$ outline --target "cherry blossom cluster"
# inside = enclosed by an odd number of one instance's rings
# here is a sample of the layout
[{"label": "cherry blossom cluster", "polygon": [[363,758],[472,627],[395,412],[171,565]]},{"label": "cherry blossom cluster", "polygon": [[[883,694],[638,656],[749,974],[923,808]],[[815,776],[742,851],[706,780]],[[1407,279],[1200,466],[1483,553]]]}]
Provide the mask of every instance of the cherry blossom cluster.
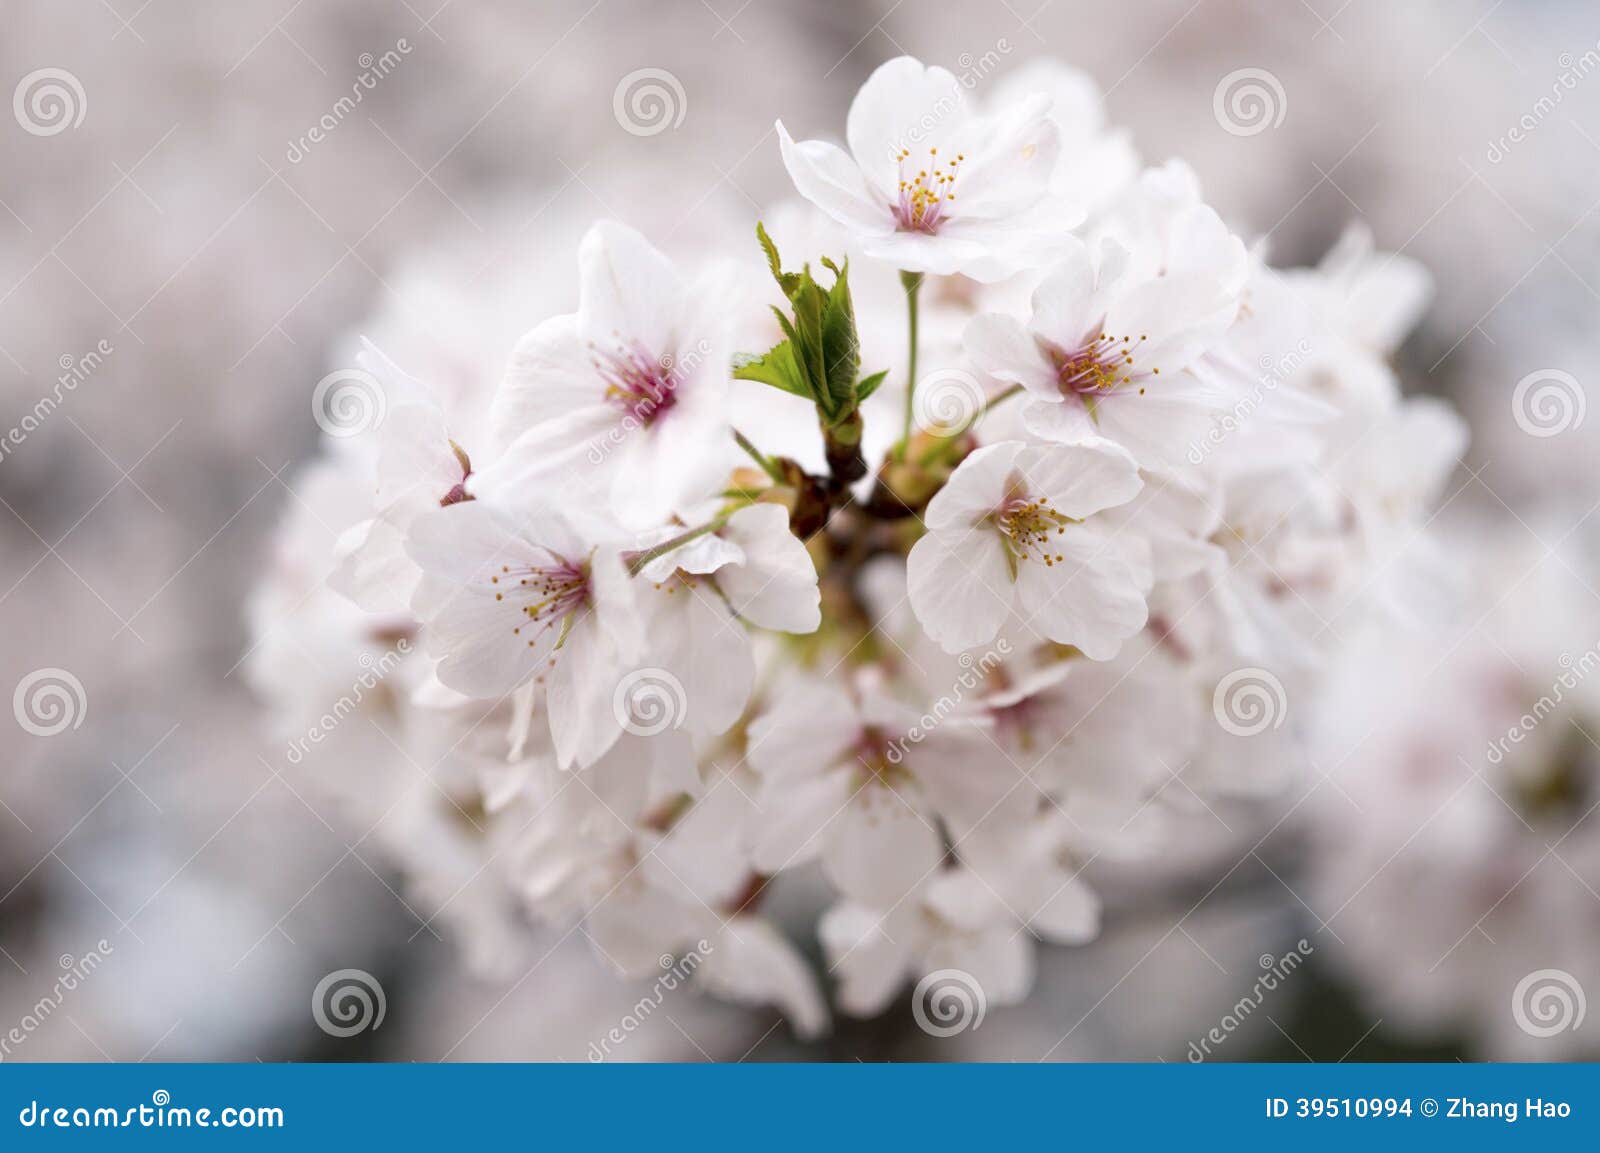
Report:
[{"label": "cherry blossom cluster", "polygon": [[471,350],[502,371],[441,371],[451,357],[406,356],[405,341],[366,341],[359,370],[375,391],[359,429],[334,428],[303,490],[338,540],[313,545],[311,517],[293,514],[255,608],[255,679],[305,732],[339,689],[308,675],[298,650],[376,657],[403,639],[412,651],[386,679],[384,737],[437,786],[393,849],[481,958],[500,942],[458,894],[483,873],[537,920],[582,931],[610,965],[638,977],[691,947],[701,958],[693,979],[721,997],[779,1006],[801,1034],[826,1026],[826,986],[841,1012],[874,1015],[923,974],[957,968],[996,1005],[1027,995],[1036,940],[1078,944],[1096,936],[1102,912],[1092,879],[1130,859],[1174,856],[1215,805],[1277,789],[1303,769],[1320,668],[1361,621],[1405,622],[1429,596],[1439,562],[1424,527],[1465,444],[1462,424],[1442,402],[1403,397],[1390,358],[1429,298],[1426,274],[1354,230],[1314,269],[1277,269],[1203,201],[1196,175],[1178,161],[1145,168],[1127,135],[1106,127],[1095,87],[1073,70],[1040,63],[971,91],[946,70],[903,57],[881,65],[854,97],[841,146],[776,132],[799,197],[676,261],[620,222],[594,223],[577,248],[576,310],[537,321],[514,347]]}]

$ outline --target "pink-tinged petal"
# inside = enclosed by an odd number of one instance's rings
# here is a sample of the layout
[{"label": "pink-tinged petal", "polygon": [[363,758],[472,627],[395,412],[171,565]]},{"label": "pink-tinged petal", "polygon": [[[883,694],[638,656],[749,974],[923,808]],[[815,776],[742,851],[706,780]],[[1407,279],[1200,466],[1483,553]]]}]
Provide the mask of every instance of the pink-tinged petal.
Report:
[{"label": "pink-tinged petal", "polygon": [[533,428],[603,404],[605,385],[593,370],[590,351],[580,332],[577,314],[549,318],[524,335],[513,350],[508,368],[491,405],[490,421],[496,444],[505,447]]},{"label": "pink-tinged petal", "polygon": [[911,958],[910,944],[904,926],[896,925],[891,929],[880,915],[862,906],[846,901],[833,905],[818,922],[819,937],[831,962],[830,969],[840,981],[835,995],[841,1010],[854,1016],[872,1016],[881,1011],[904,983]]},{"label": "pink-tinged petal", "polygon": [[1030,402],[1022,409],[1021,420],[1028,433],[1043,440],[1063,445],[1079,445],[1098,439],[1100,434],[1095,418],[1081,401],[1074,399],[1052,401],[1040,400]]},{"label": "pink-tinged petal", "polygon": [[1029,323],[1031,331],[1059,348],[1071,350],[1081,346],[1086,338],[1098,331],[1102,316],[1096,315],[1098,302],[1096,270],[1086,247],[1077,238],[1070,238],[1050,273],[1036,288],[1032,297],[1033,313]]},{"label": "pink-tinged petal", "polygon": [[946,937],[937,942],[928,952],[924,965],[929,972],[941,969],[957,969],[968,974],[982,988],[989,1003],[993,1005],[1015,1004],[1026,996],[1034,981],[1034,942],[1028,933],[1016,931],[1014,924],[1001,922],[978,934]]},{"label": "pink-tinged petal", "polygon": [[1011,605],[1011,576],[998,532],[984,528],[964,532],[957,530],[931,532],[916,543],[907,559],[908,594],[917,619],[926,633],[947,652],[956,653],[993,640],[1005,622]]},{"label": "pink-tinged petal", "polygon": [[585,337],[606,349],[618,341],[631,348],[636,341],[648,357],[677,352],[678,322],[690,301],[687,287],[669,260],[637,231],[612,221],[601,221],[590,228],[580,245],[580,322]]},{"label": "pink-tinged petal", "polygon": [[841,688],[817,681],[804,681],[783,688],[772,706],[753,721],[749,728],[747,758],[753,768],[764,775],[805,776],[816,774],[839,764],[860,733],[855,708],[850,696]]},{"label": "pink-tinged petal", "polygon": [[1086,943],[1098,936],[1100,927],[1101,903],[1094,891],[1079,877],[1070,875],[1049,886],[1037,907],[1018,909],[1026,916],[1028,927],[1043,938],[1059,944],[1077,945]]},{"label": "pink-tinged petal", "polygon": [[749,1006],[775,1005],[787,1019],[797,1036],[807,1041],[826,1033],[829,1022],[827,1006],[809,966],[785,937],[763,918],[745,915],[731,918],[696,973],[696,979],[721,999]]},{"label": "pink-tinged petal", "polygon": [[379,432],[380,446],[377,474],[377,507],[383,511],[402,504],[407,514],[438,506],[464,478],[464,471],[451,443],[441,410],[430,405],[409,404],[391,408]]},{"label": "pink-tinged petal", "polygon": [[1102,398],[1095,408],[1096,426],[1101,435],[1128,449],[1144,468],[1169,474],[1180,473],[1192,467],[1193,449],[1203,443],[1212,429],[1215,417],[1234,403],[1226,392],[1189,372],[1168,378],[1165,374],[1146,388],[1144,394],[1119,392]]},{"label": "pink-tinged petal", "polygon": [[813,632],[821,622],[817,571],[806,546],[789,531],[787,510],[775,504],[757,504],[736,512],[720,534],[743,552],[743,563],[719,570],[716,582],[736,612],[756,626],[800,634]]},{"label": "pink-tinged petal", "polygon": [[581,562],[588,549],[560,514],[538,506],[518,514],[498,509],[478,501],[467,501],[432,510],[412,520],[407,531],[407,551],[415,562],[426,572],[492,595],[503,565],[547,565],[553,556]]},{"label": "pink-tinged petal", "polygon": [[1133,361],[1129,371],[1140,384],[1153,385],[1163,383],[1158,379],[1147,381],[1146,377],[1173,377],[1219,341],[1238,315],[1238,299],[1222,290],[1213,280],[1191,274],[1159,277],[1131,287],[1113,302],[1104,320],[1104,331],[1112,340],[1125,342]]},{"label": "pink-tinged petal", "polygon": [[[991,243],[987,232],[979,231],[974,235],[965,236],[949,231],[934,235],[913,231],[891,231],[880,235],[868,235],[863,242],[863,249],[868,256],[896,268],[942,276],[963,273],[991,255]],[[986,276],[982,282],[991,282],[1001,276]]]},{"label": "pink-tinged petal", "polygon": [[820,141],[794,142],[780,122],[776,124],[784,164],[799,193],[837,221],[868,236],[884,235],[893,232],[894,222],[889,206],[870,191],[859,169],[846,153],[836,146]]},{"label": "pink-tinged petal", "polygon": [[1021,441],[1007,441],[977,449],[964,459],[941,490],[930,501],[924,516],[924,524],[934,532],[966,529],[978,523],[999,508],[1005,498],[1009,479],[1016,460],[1025,447]]},{"label": "pink-tinged petal", "polygon": [[1185,209],[1173,220],[1165,270],[1167,275],[1199,275],[1214,283],[1231,295],[1241,291],[1248,277],[1250,263],[1247,249],[1240,238],[1231,233],[1217,213],[1207,205],[1197,204]]},{"label": "pink-tinged petal", "polygon": [[682,720],[693,732],[708,735],[724,732],[738,719],[745,707],[755,675],[755,665],[749,638],[744,626],[734,618],[713,587],[674,580],[662,588],[646,587],[641,593],[650,611],[649,628],[651,651],[682,684],[685,708]]},{"label": "pink-tinged petal", "polygon": [[997,220],[1024,212],[1033,207],[1048,193],[1059,150],[1059,129],[1048,119],[1049,98],[1032,96],[1004,115],[966,127],[966,143],[969,153],[960,166],[955,183],[956,200],[950,203],[950,215],[965,220]]},{"label": "pink-tinged petal", "polygon": [[823,873],[847,897],[875,908],[891,908],[906,899],[936,870],[944,849],[938,830],[895,789],[870,783],[849,803],[834,822],[822,855]]},{"label": "pink-tinged petal", "polygon": [[563,768],[584,767],[593,764],[608,752],[623,733],[622,722],[613,703],[617,686],[629,668],[596,619],[593,610],[580,612],[554,657],[554,665],[547,678],[550,727],[558,762]]},{"label": "pink-tinged petal", "polygon": [[519,612],[488,596],[455,588],[423,631],[424,648],[441,659],[436,671],[441,683],[471,698],[491,700],[511,692],[544,669],[555,640],[554,632],[535,634],[533,646],[513,630],[520,626]]},{"label": "pink-tinged petal", "polygon": [[1127,452],[1113,444],[1102,442],[1096,444],[1066,445],[1030,448],[1019,455],[1014,466],[1026,481],[1029,495],[1043,496],[1058,514],[1082,521],[1101,510],[1122,505],[1133,499],[1144,488],[1135,462]]},{"label": "pink-tinged petal", "polygon": [[849,805],[854,788],[853,771],[848,767],[842,766],[814,776],[789,775],[767,779],[759,793],[759,808],[750,816],[751,864],[763,873],[773,874],[792,868],[816,858],[831,838],[838,818]]},{"label": "pink-tinged petal", "polygon": [[698,907],[635,880],[604,895],[587,916],[587,932],[603,962],[630,979],[661,975],[660,956],[680,949],[686,938],[693,939],[701,929],[712,930],[717,922],[709,913],[705,913],[706,925],[697,924]]},{"label": "pink-tinged petal", "polygon": [[860,88],[852,102],[847,118],[846,139],[853,158],[880,197],[888,202],[897,199],[901,167],[898,158],[903,151],[910,151],[909,163],[921,163],[930,147],[937,149],[968,116],[966,95],[957,78],[944,68],[926,66],[910,56],[901,56],[881,64]]},{"label": "pink-tinged petal", "polygon": [[967,354],[979,369],[998,380],[1023,385],[1030,393],[1049,400],[1060,400],[1055,368],[1034,336],[1019,320],[1002,314],[983,314],[970,320],[963,331],[963,344]]},{"label": "pink-tinged petal", "polygon": [[1048,566],[1036,557],[1019,563],[1017,585],[1019,608],[1030,627],[1051,641],[1076,647],[1092,660],[1108,660],[1115,656],[1124,641],[1144,627],[1148,614],[1145,596],[1149,576],[1147,566],[1143,568],[1128,556],[1117,541],[1090,526],[1078,525],[1050,541],[1053,554],[1062,557]]},{"label": "pink-tinged petal", "polygon": [[328,580],[329,586],[370,613],[401,614],[406,612],[420,576],[419,568],[407,553],[403,530],[387,518],[378,518],[352,527],[342,535],[338,547],[340,561]]}]

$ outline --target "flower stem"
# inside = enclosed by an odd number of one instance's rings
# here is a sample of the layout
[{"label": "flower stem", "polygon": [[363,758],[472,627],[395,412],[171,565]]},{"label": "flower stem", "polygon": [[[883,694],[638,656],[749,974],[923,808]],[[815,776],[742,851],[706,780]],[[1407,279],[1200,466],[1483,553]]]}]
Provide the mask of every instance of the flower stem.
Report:
[{"label": "flower stem", "polygon": [[736,442],[776,484],[782,485],[787,483],[785,476],[776,464],[759,450],[742,432],[735,428],[732,432],[733,437]]},{"label": "flower stem", "polygon": [[903,432],[897,451],[897,458],[904,461],[915,422],[914,409],[914,395],[917,378],[918,340],[918,304],[920,291],[924,277],[923,273],[902,271],[900,277],[906,295],[907,305],[909,353]]},{"label": "flower stem", "polygon": [[720,515],[701,525],[686,530],[648,549],[628,555],[627,562],[630,576],[636,576],[651,562],[702,536],[715,532],[725,525],[731,514]]}]

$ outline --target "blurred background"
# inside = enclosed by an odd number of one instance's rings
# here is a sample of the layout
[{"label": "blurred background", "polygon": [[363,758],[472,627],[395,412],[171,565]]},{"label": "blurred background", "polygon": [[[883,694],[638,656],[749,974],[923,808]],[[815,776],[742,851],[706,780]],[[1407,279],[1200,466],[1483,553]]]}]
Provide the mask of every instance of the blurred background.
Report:
[{"label": "blurred background", "polygon": [[[838,135],[853,91],[879,62],[904,52],[953,69],[1053,55],[1090,73],[1147,161],[1185,157],[1223,217],[1281,265],[1314,263],[1352,220],[1434,273],[1437,299],[1399,355],[1407,390],[1452,398],[1472,424],[1473,446],[1435,527],[1459,537],[1465,576],[1526,559],[1422,655],[1433,698],[1397,680],[1380,738],[1270,805],[1231,811],[1147,870],[1101,880],[1111,902],[1102,939],[1082,949],[1042,949],[1034,996],[957,1039],[934,1042],[899,1008],[802,1046],[777,1015],[683,995],[629,1038],[625,1059],[1187,1059],[1277,957],[1298,950],[1305,964],[1206,1054],[1226,1060],[1600,1055],[1600,1024],[1580,1019],[1552,1050],[1515,1022],[1512,991],[1524,974],[1556,967],[1580,985],[1600,960],[1600,857],[1587,821],[1596,768],[1582,718],[1558,832],[1472,775],[1439,803],[1391,801],[1382,771],[1420,771],[1475,704],[1470,690],[1438,697],[1445,660],[1543,685],[1599,638],[1587,523],[1600,487],[1600,418],[1582,419],[1600,315],[1600,18],[1580,0],[1141,0],[1109,6],[1084,0],[555,0],[535,6],[495,0],[109,0],[79,4],[6,0],[0,65],[0,246],[0,485],[0,690],[50,674],[68,722],[0,725],[0,1035],[4,1059],[581,1059],[642,995],[607,972],[580,937],[529,930],[493,900],[456,899],[475,875],[409,876],[394,863],[410,838],[433,835],[395,790],[432,787],[414,764],[369,781],[362,768],[392,755],[379,733],[306,774],[288,771],[248,672],[264,655],[249,608],[284,520],[307,514],[300,470],[318,446],[308,396],[360,333],[381,330],[439,366],[490,372],[527,326],[573,303],[572,250],[590,219],[620,216],[680,253],[727,244],[788,190],[771,124],[780,115],[798,136]],[[382,1026],[345,1039],[317,1027],[310,1006],[318,981],[344,967],[374,973],[387,995]],[[1243,68],[1269,70],[1285,94],[1282,122],[1250,137],[1226,132],[1212,108],[1219,80]],[[672,75],[682,120],[649,136],[629,132],[613,108],[621,81],[644,68]],[[1553,436],[1514,417],[1518,382],[1555,373],[1570,411]],[[1509,609],[1555,614],[1552,643],[1531,656],[1514,643],[1537,631]],[[1392,835],[1351,849],[1349,804]],[[473,942],[504,941],[478,965],[451,932],[471,918]]]}]

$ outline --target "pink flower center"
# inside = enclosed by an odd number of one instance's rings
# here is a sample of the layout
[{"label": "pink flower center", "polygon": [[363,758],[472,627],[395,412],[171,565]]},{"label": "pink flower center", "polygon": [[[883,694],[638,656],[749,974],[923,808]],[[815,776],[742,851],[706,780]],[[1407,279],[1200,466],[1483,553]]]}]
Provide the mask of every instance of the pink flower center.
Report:
[{"label": "pink flower center", "polygon": [[1014,576],[1016,565],[1032,557],[1042,561],[1048,568],[1064,561],[1064,554],[1049,551],[1051,537],[1064,535],[1067,525],[1076,522],[1057,511],[1044,497],[1025,495],[1010,496],[990,518],[1000,533]]},{"label": "pink flower center", "polygon": [[527,644],[532,648],[553,627],[565,628],[572,616],[590,603],[591,588],[588,562],[577,562],[552,554],[550,565],[501,566],[501,573],[491,576],[491,583],[499,587],[495,593],[495,600],[502,603],[509,597],[525,619],[513,628],[514,635],[527,636]]},{"label": "pink flower center", "polygon": [[[1089,400],[1095,395],[1117,390],[1144,373],[1135,367],[1134,349],[1148,338],[1142,334],[1135,340],[1131,336],[1113,337],[1101,331],[1076,350],[1051,349],[1051,356],[1056,368],[1058,384],[1064,395],[1076,395]],[[1151,367],[1148,374],[1159,375],[1159,368]],[[1146,388],[1141,384],[1138,390],[1142,395]]]},{"label": "pink flower center", "polygon": [[945,214],[947,204],[955,199],[954,187],[958,165],[966,158],[960,153],[946,164],[939,160],[936,148],[929,148],[926,162],[910,161],[910,149],[901,149],[895,156],[899,169],[898,199],[892,208],[900,231],[935,234]]},{"label": "pink flower center", "polygon": [[671,410],[676,401],[676,389],[679,383],[674,370],[674,357],[670,355],[651,356],[638,341],[623,343],[619,338],[613,349],[605,350],[590,341],[591,364],[604,383],[606,400],[647,428]]}]

